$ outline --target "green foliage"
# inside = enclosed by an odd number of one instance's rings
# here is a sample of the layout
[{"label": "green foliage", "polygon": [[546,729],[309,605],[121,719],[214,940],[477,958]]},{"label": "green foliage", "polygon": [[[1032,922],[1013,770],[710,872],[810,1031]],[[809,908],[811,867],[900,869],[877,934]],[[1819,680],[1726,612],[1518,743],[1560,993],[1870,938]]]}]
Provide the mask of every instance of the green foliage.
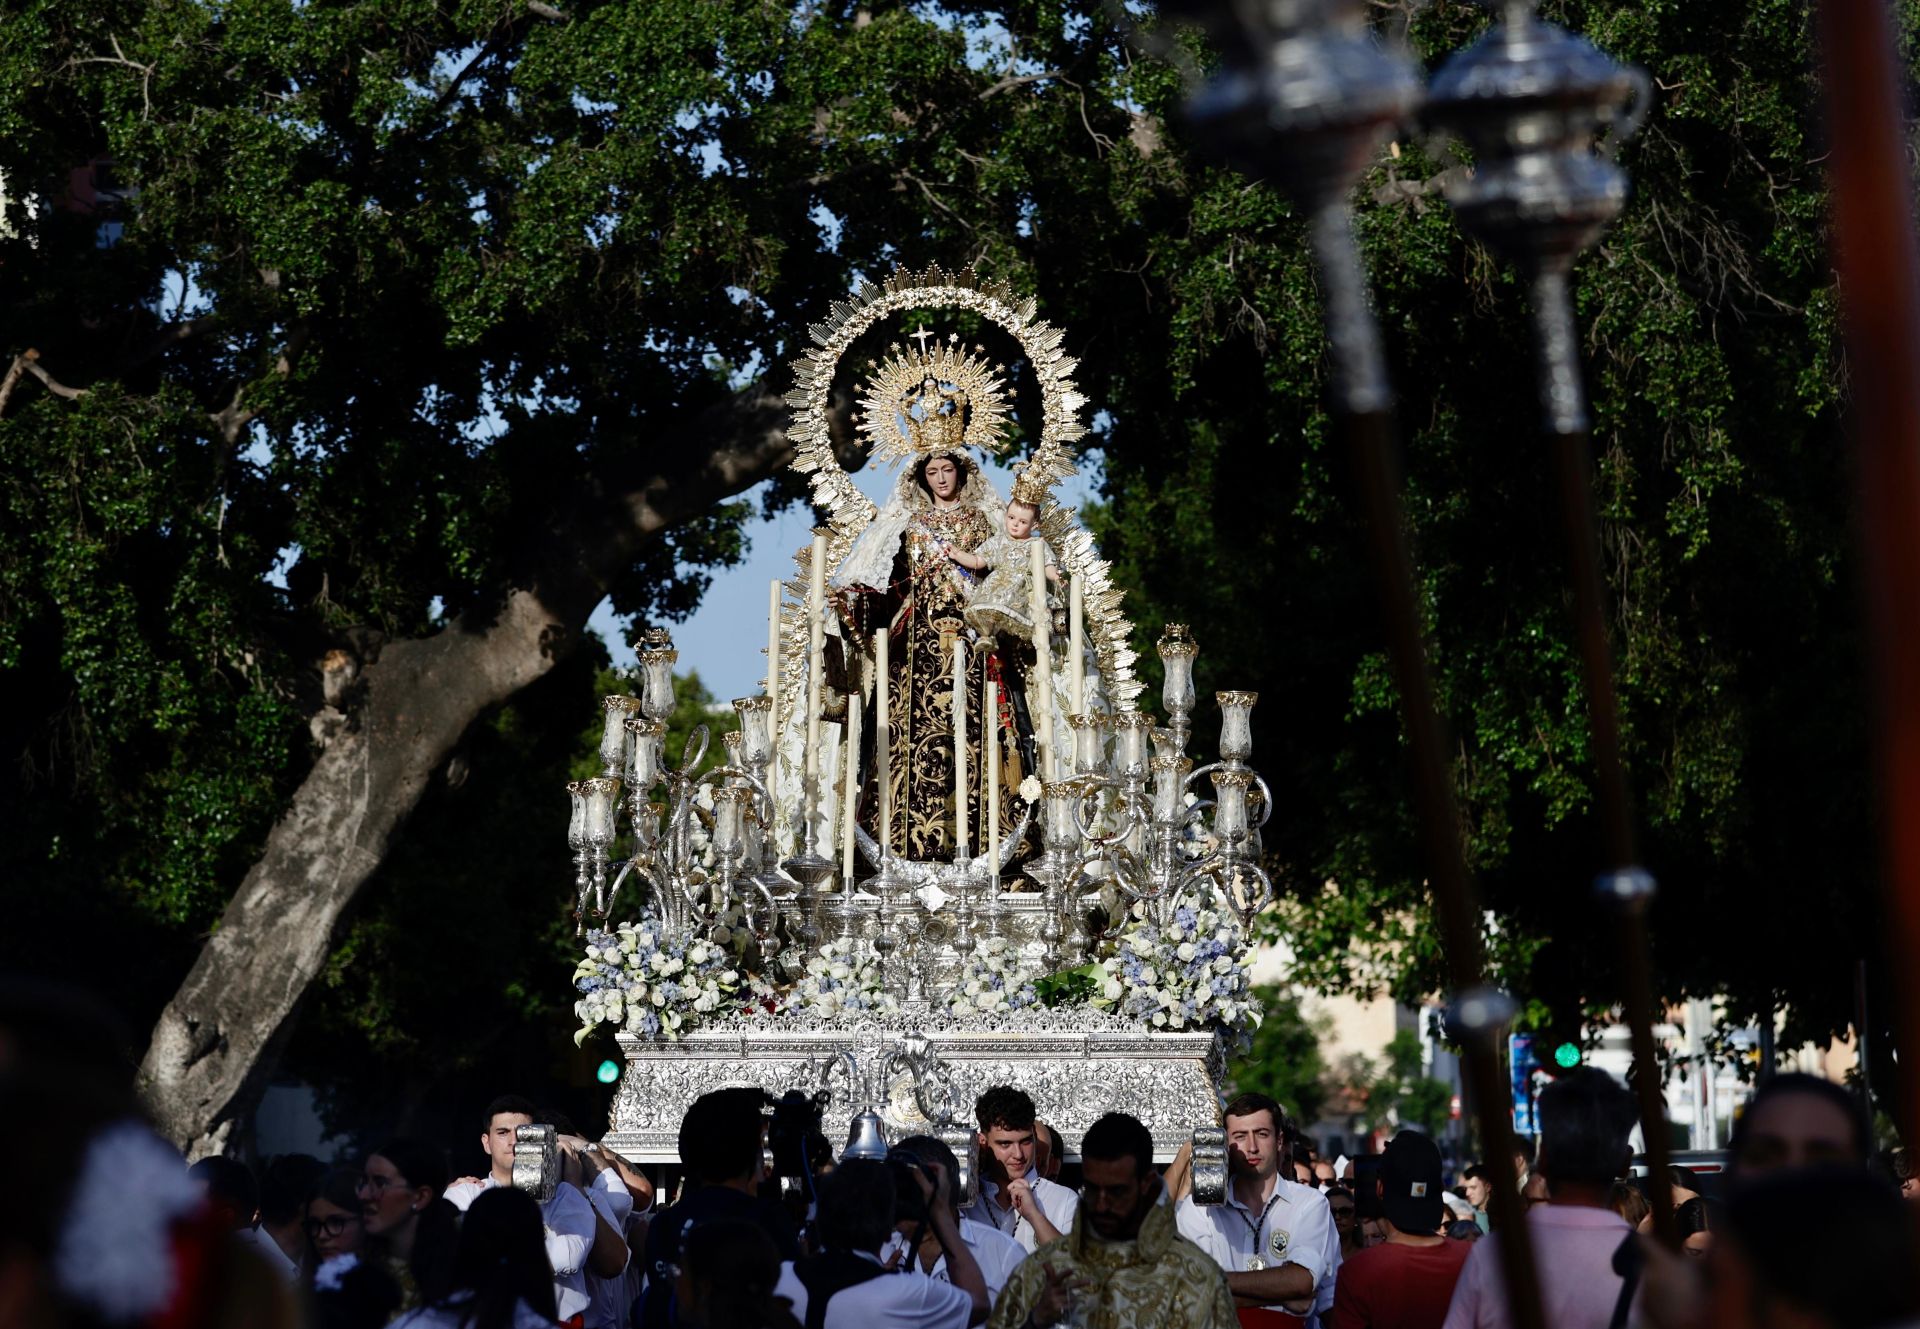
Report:
[{"label": "green foliage", "polygon": [[1271,984],[1254,989],[1262,1014],[1262,1023],[1251,1033],[1249,1048],[1229,1065],[1228,1078],[1236,1092],[1259,1092],[1275,1099],[1299,1122],[1310,1124],[1318,1120],[1330,1094],[1321,1042],[1328,1032],[1324,1021],[1309,1020],[1303,1013],[1298,997]]},{"label": "green foliage", "polygon": [[[1728,991],[1736,1020],[1778,1003],[1791,1008],[1793,1036],[1819,1037],[1849,1020],[1848,972],[1873,932],[1869,810],[1846,468],[1838,444],[1839,361],[1805,6],[1753,0],[1712,7],[1595,0],[1543,9],[1652,73],[1658,93],[1645,129],[1620,155],[1636,181],[1628,211],[1576,270],[1578,309],[1593,395],[1603,545],[1628,758],[1647,864],[1663,883],[1653,928],[1664,991]],[[1445,985],[1410,813],[1402,736],[1344,452],[1325,413],[1320,307],[1299,220],[1274,193],[1218,172],[1191,170],[1179,194],[1143,189],[1130,280],[1094,282],[1106,254],[1051,256],[1048,313],[1072,327],[1126,330],[1089,348],[1091,395],[1113,410],[1096,530],[1139,614],[1142,655],[1165,619],[1195,623],[1203,640],[1198,686],[1258,689],[1255,762],[1275,786],[1276,814],[1264,833],[1299,982],[1418,998]],[[1602,859],[1594,824],[1584,690],[1569,628],[1564,553],[1550,459],[1538,439],[1529,315],[1521,282],[1461,235],[1437,194],[1442,173],[1458,167],[1445,144],[1401,141],[1356,192],[1357,224],[1397,391],[1407,505],[1436,690],[1449,725],[1466,852],[1495,918],[1493,973],[1522,997],[1562,1007],[1618,1000],[1618,965],[1587,886]],[[1477,33],[1485,11],[1451,0],[1418,8],[1409,37],[1430,66]],[[1809,956],[1787,975],[1772,957]]]},{"label": "green foliage", "polygon": [[1040,977],[1034,981],[1035,992],[1041,1003],[1048,1007],[1085,1005],[1099,995],[1104,974],[1100,966],[1094,963],[1076,968],[1063,970]]}]

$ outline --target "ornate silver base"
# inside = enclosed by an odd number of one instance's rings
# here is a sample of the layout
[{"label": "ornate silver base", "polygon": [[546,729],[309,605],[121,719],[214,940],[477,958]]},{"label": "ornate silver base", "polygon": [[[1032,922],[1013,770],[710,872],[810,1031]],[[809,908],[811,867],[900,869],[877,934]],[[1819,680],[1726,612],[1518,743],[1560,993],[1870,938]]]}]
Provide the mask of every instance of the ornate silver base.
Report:
[{"label": "ornate silver base", "polygon": [[[1072,1161],[1085,1131],[1105,1111],[1123,1111],[1140,1119],[1153,1134],[1157,1161],[1168,1161],[1197,1127],[1217,1124],[1223,1059],[1213,1033],[1141,1032],[1135,1023],[1092,1010],[1041,1010],[998,1015],[963,1027],[940,1013],[903,1014],[845,1025],[805,1016],[777,1017],[693,1033],[675,1043],[618,1035],[627,1063],[613,1106],[608,1145],[636,1162],[677,1163],[677,1137],[683,1114],[700,1094],[731,1086],[758,1086],[777,1096],[789,1088],[832,1090],[824,1129],[837,1150],[844,1141],[847,1123],[864,1104],[849,1102],[845,1079],[828,1077],[825,1067],[849,1050],[863,1067],[878,1068],[914,1034],[920,1034],[950,1074],[949,1102],[958,1123],[971,1126],[973,1100],[990,1085],[1009,1084],[1030,1093],[1043,1119],[1060,1132]],[[892,1139],[932,1129],[909,1074],[875,1072],[877,1106]]]}]

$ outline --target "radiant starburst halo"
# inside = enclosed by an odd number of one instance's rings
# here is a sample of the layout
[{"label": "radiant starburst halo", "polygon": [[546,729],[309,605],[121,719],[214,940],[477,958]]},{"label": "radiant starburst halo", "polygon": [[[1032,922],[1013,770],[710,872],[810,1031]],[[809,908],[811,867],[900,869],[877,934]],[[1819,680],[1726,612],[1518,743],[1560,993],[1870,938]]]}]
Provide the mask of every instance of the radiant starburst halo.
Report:
[{"label": "radiant starburst halo", "polygon": [[929,332],[914,333],[921,345],[905,349],[896,343],[858,391],[857,425],[870,444],[874,461],[885,461],[970,447],[998,456],[1007,448],[1005,366],[991,365],[977,345],[971,353],[958,344],[958,334],[949,334],[948,344],[928,347]]}]

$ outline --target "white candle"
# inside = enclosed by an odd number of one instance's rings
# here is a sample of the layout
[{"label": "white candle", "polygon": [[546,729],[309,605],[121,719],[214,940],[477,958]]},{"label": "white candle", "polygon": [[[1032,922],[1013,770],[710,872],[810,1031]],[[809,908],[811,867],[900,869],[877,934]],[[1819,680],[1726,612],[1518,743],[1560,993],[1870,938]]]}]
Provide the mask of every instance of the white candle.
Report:
[{"label": "white candle", "polygon": [[805,768],[808,799],[807,817],[810,826],[819,811],[819,796],[821,703],[824,669],[824,626],[826,534],[817,531],[813,537],[807,610],[809,625],[809,658],[807,684],[806,751]]},{"label": "white candle", "polygon": [[859,794],[858,759],[861,733],[861,698],[857,692],[849,698],[846,752],[842,780],[843,826],[843,874],[848,888],[851,889],[854,877],[856,811]]},{"label": "white candle", "polygon": [[1048,781],[1055,778],[1050,621],[1046,600],[1045,553],[1043,541],[1030,536],[1032,590],[1031,595],[1032,638],[1036,657],[1035,720],[1035,740],[1040,749],[1041,778]]},{"label": "white candle", "polygon": [[1085,713],[1084,624],[1084,596],[1083,577],[1075,572],[1070,578],[1069,605],[1069,672],[1071,711],[1076,715]]},{"label": "white candle", "polygon": [[966,850],[966,638],[954,638],[954,848]]},{"label": "white candle", "polygon": [[999,699],[997,682],[990,679],[985,684],[986,702],[982,720],[987,808],[987,837],[988,871],[997,877],[999,861],[999,772],[998,733]]},{"label": "white candle", "polygon": [[880,842],[883,854],[890,852],[891,834],[891,740],[889,700],[890,678],[889,656],[890,648],[890,627],[882,624],[875,641],[877,677],[875,711],[877,785],[879,808]]},{"label": "white candle", "polygon": [[772,703],[768,713],[771,752],[766,779],[769,792],[774,794],[777,808],[777,775],[779,763],[780,723],[780,610],[782,591],[780,580],[774,579],[770,584],[768,639],[768,666],[766,680],[766,694]]}]

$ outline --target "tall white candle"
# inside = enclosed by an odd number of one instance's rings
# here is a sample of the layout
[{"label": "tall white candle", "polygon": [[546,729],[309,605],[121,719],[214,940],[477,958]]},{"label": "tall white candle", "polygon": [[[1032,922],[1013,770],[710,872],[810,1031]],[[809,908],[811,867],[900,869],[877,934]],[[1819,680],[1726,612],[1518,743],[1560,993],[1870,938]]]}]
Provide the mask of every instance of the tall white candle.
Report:
[{"label": "tall white candle", "polygon": [[969,841],[967,819],[967,762],[965,742],[965,678],[966,648],[964,638],[956,636],[954,640],[952,718],[956,817],[955,842],[957,850],[965,851]]},{"label": "tall white candle", "polygon": [[1068,648],[1071,712],[1076,715],[1085,713],[1084,622],[1084,589],[1082,576],[1077,572],[1071,575],[1069,597],[1069,641]]},{"label": "tall white candle", "polygon": [[856,812],[859,794],[858,756],[861,737],[861,698],[857,692],[849,698],[846,751],[842,777],[843,835],[843,876],[850,889],[854,878]]},{"label": "tall white candle", "polygon": [[876,636],[875,646],[877,675],[875,713],[877,787],[879,807],[880,844],[883,854],[891,852],[891,739],[889,693],[890,685],[890,626],[882,625]]},{"label": "tall white candle", "polygon": [[1052,674],[1050,639],[1050,616],[1046,602],[1045,553],[1043,542],[1030,536],[1032,638],[1036,657],[1035,720],[1035,739],[1039,749],[1042,780],[1056,779],[1055,740],[1053,721]]},{"label": "tall white candle", "polygon": [[999,696],[997,682],[990,679],[985,683],[986,701],[982,719],[987,809],[987,837],[988,871],[997,876],[999,856],[999,762],[998,739]]},{"label": "tall white candle", "polygon": [[780,580],[774,579],[770,584],[768,639],[768,665],[766,679],[766,694],[771,702],[768,717],[771,753],[766,778],[769,791],[774,793],[776,809],[779,759],[780,727],[780,610],[782,591]]},{"label": "tall white candle", "polygon": [[810,566],[810,580],[807,609],[809,625],[809,659],[807,685],[806,750],[805,765],[808,800],[807,817],[810,828],[819,811],[821,700],[824,679],[824,628],[826,533],[817,531],[813,538]]}]

